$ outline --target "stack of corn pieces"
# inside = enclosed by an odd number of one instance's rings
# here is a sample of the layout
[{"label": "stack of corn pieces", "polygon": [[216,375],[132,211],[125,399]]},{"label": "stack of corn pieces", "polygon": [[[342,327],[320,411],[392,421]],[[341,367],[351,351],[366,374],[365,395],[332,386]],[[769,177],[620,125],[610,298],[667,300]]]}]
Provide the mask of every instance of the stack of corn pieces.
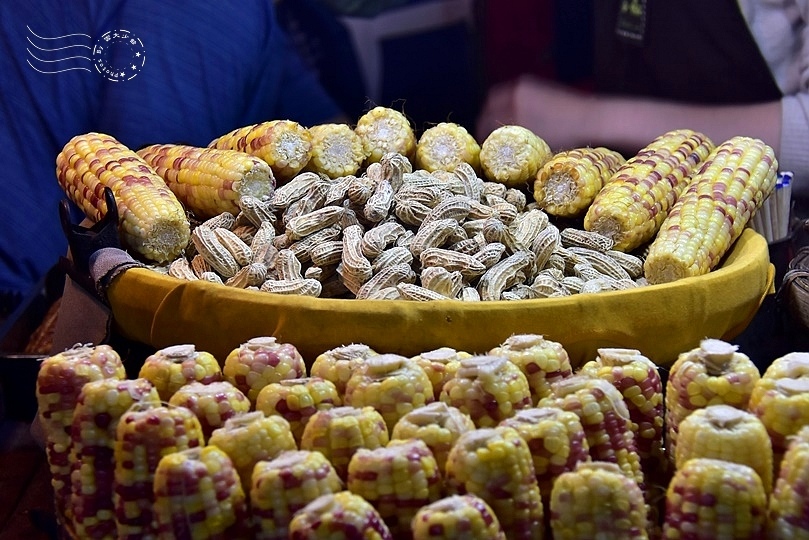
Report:
[{"label": "stack of corn pieces", "polygon": [[37,382],[37,393],[61,524],[74,538],[451,539],[716,539],[809,539],[809,353],[790,353],[774,361],[763,373],[733,344],[712,338],[681,354],[671,366],[664,384],[657,366],[636,349],[604,348],[585,365],[571,366],[565,347],[538,334],[515,335],[491,350],[478,353],[444,347],[408,358],[356,343],[321,353],[310,366],[302,362],[295,346],[264,335],[240,345],[221,361],[187,343],[165,348],[147,358],[136,379],[125,379],[121,358],[108,345],[84,345],[44,359]]}]

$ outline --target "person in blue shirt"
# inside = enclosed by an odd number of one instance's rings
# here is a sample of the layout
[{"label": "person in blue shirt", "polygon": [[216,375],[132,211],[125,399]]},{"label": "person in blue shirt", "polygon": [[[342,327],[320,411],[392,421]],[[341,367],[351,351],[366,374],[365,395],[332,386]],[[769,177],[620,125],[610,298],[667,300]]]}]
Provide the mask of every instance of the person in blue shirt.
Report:
[{"label": "person in blue shirt", "polygon": [[0,2],[0,180],[4,194],[0,201],[0,306],[7,312],[32,292],[68,247],[58,216],[58,202],[66,198],[55,178],[55,157],[67,141],[75,135],[92,131],[108,133],[133,149],[163,141],[205,146],[213,139],[243,125],[276,119],[290,119],[308,125],[345,119],[342,112],[303,63],[277,23],[272,0],[243,0],[190,2],[181,0],[35,0]]}]

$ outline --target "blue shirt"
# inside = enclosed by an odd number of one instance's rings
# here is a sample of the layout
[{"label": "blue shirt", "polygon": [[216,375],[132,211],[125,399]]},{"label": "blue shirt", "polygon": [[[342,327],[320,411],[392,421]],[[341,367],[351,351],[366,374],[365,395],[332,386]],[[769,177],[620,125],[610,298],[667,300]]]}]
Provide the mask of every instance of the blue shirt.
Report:
[{"label": "blue shirt", "polygon": [[55,179],[55,157],[71,137],[91,131],[107,132],[134,150],[151,143],[181,143],[206,146],[211,140],[238,127],[271,119],[291,119],[308,126],[330,120],[341,114],[332,100],[326,95],[313,74],[307,71],[276,22],[272,0],[207,1],[159,0],[43,0],[25,1],[0,1],[0,180],[3,192],[0,203],[0,293],[28,294],[68,247],[58,219],[58,202],[66,197]]}]

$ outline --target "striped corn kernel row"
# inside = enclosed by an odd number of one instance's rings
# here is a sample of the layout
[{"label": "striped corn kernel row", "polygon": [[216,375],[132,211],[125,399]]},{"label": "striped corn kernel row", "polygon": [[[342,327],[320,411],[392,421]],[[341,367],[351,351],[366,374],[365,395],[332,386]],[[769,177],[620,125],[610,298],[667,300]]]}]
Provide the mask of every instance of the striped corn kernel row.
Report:
[{"label": "striped corn kernel row", "polygon": [[506,540],[506,537],[492,508],[480,497],[471,494],[447,496],[419,509],[411,523],[412,535],[413,540]]},{"label": "striped corn kernel row", "polygon": [[261,390],[270,383],[274,383],[287,379],[296,379],[306,376],[306,366],[302,357],[296,347],[292,344],[278,342],[276,338],[270,335],[252,338],[232,350],[225,359],[223,370],[224,378],[239,389],[247,396],[254,407]]},{"label": "striped corn kernel row", "polygon": [[350,459],[359,448],[372,449],[385,446],[389,441],[389,432],[384,419],[380,413],[370,406],[360,408],[348,406],[342,406],[316,412],[305,426],[300,445],[300,450],[319,451],[332,463],[340,478],[346,480]]},{"label": "striped corn kernel row", "polygon": [[162,457],[172,453],[204,446],[204,440],[199,420],[189,409],[145,402],[133,405],[120,419],[116,429],[113,458],[115,462],[113,500],[118,538],[130,540],[157,538],[158,534],[153,505],[155,499],[153,487],[155,471]]},{"label": "striped corn kernel row", "polygon": [[650,284],[665,283],[687,277],[705,274],[717,266],[722,258],[741,233],[756,211],[774,189],[778,168],[778,163],[773,150],[760,140],[746,137],[734,137],[716,148],[692,178],[688,188],[680,197],[662,224],[650,247],[644,263],[644,275]]},{"label": "striped corn kernel row", "polygon": [[318,451],[291,450],[282,452],[272,459],[258,461],[253,470],[249,501],[256,540],[286,540],[289,535],[289,525],[294,515],[308,504],[320,496],[340,492],[343,488],[343,484],[330,462]]},{"label": "striped corn kernel row", "polygon": [[774,489],[769,500],[769,524],[768,535],[774,540],[804,540],[809,539],[809,484],[809,425],[805,425],[802,429],[788,438],[788,445],[781,462]]},{"label": "striped corn kernel row", "polygon": [[455,377],[446,382],[439,397],[441,401],[469,415],[476,427],[493,427],[503,420],[512,416],[519,410],[532,406],[532,398],[527,379],[518,366],[502,356],[472,356],[462,361]]},{"label": "striped corn kernel row", "polygon": [[663,526],[663,539],[693,539],[742,538],[749,539],[766,538],[767,497],[760,479],[754,470],[746,465],[707,458],[695,458],[684,463],[682,467],[676,470],[667,490],[665,518]]},{"label": "striped corn kernel row", "polygon": [[339,178],[356,174],[365,160],[365,156],[361,138],[348,124],[327,123],[308,127],[312,140],[311,158],[304,170],[324,174],[330,178]]},{"label": "striped corn kernel row", "polygon": [[161,399],[167,402],[179,388],[191,382],[206,384],[223,380],[222,370],[216,358],[208,352],[202,351],[197,351],[193,344],[182,344],[163,348],[148,356],[139,370],[139,377],[149,380],[155,387]]},{"label": "striped corn kernel row", "polygon": [[346,490],[319,496],[296,513],[289,525],[289,540],[311,540],[315,539],[348,540],[358,539],[367,540],[393,540],[393,536],[381,517],[374,507],[360,496]]},{"label": "striped corn kernel row", "polygon": [[534,199],[540,207],[550,215],[564,217],[576,217],[586,212],[598,193],[610,180],[626,160],[620,153],[603,147],[588,148],[573,149],[557,153],[538,171],[533,187]]},{"label": "striped corn kernel row", "polygon": [[414,167],[431,172],[438,170],[452,172],[461,164],[468,164],[475,170],[479,169],[480,163],[479,156],[481,147],[472,135],[461,125],[450,122],[441,122],[423,131],[417,142],[414,163]]},{"label": "striped corn kernel row", "polygon": [[703,134],[689,130],[674,130],[661,135],[623,164],[594,199],[584,216],[584,229],[600,233],[614,241],[614,249],[625,252],[631,251],[655,237],[663,222],[689,183],[691,175],[698,165],[707,159],[714,147],[713,142]]},{"label": "striped corn kernel row", "polygon": [[124,380],[114,379],[102,379],[85,383],[77,399],[72,422],[70,463],[72,468],[70,506],[72,517],[73,532],[81,538],[103,538],[116,536],[116,526],[113,501],[115,463],[114,458],[114,446],[118,421],[134,403],[146,403],[159,404],[159,397],[153,386],[145,379]]},{"label": "striped corn kernel row", "polygon": [[195,414],[200,422],[205,440],[209,438],[214,430],[224,426],[227,420],[248,412],[251,408],[249,400],[239,389],[226,381],[218,381],[205,384],[195,381],[181,387],[170,397],[169,404],[180,407],[185,407]]},{"label": "striped corn kernel row", "polygon": [[572,375],[572,369],[568,354],[561,343],[546,339],[542,335],[532,334],[517,334],[509,337],[500,345],[489,351],[488,355],[503,356],[519,367],[526,377],[531,391],[533,405],[551,394],[550,386],[555,382]]},{"label": "striped corn kernel row", "polygon": [[159,536],[163,538],[223,538],[240,530],[244,532],[248,531],[246,498],[237,473],[229,456],[215,445],[199,448],[194,448],[168,454],[161,458],[154,475],[154,511],[157,523]]},{"label": "striped corn kernel row", "polygon": [[37,375],[35,393],[38,406],[37,419],[44,432],[46,456],[50,473],[56,508],[59,513],[70,520],[71,468],[70,460],[71,434],[75,408],[83,386],[89,382],[108,378],[122,380],[126,377],[125,368],[118,353],[107,345],[77,345],[60,353],[47,357],[41,362]]},{"label": "striped corn kernel row", "polygon": [[228,419],[221,428],[214,430],[208,442],[208,446],[216,446],[225,452],[230,458],[239,476],[245,494],[249,494],[252,483],[252,476],[255,465],[260,461],[273,459],[283,452],[297,450],[297,445],[292,435],[288,422],[280,416],[265,416],[261,411],[252,411]]},{"label": "striped corn kernel row", "polygon": [[344,400],[346,405],[360,408],[370,406],[377,410],[385,420],[388,430],[392,430],[398,420],[410,411],[434,401],[433,387],[426,373],[416,362],[406,357],[394,354],[381,354],[367,358],[347,382]]},{"label": "striped corn kernel row", "polygon": [[507,538],[521,539],[542,539],[544,530],[543,506],[539,488],[536,481],[532,458],[528,446],[515,429],[508,427],[477,428],[460,436],[447,458],[445,486],[449,495],[470,494],[480,497],[493,509]]},{"label": "striped corn kernel row", "polygon": [[277,415],[284,418],[289,424],[291,432],[296,443],[300,444],[304,429],[311,416],[317,411],[342,406],[342,401],[334,384],[330,381],[317,377],[306,377],[295,379],[287,379],[267,385],[259,392],[255,409],[267,415]]},{"label": "striped corn kernel row", "polygon": [[395,538],[409,537],[411,522],[420,508],[438,500],[442,494],[442,477],[435,458],[426,443],[418,439],[397,440],[393,439],[386,446],[373,449],[360,448],[352,457],[349,464],[346,484],[349,491],[361,496],[375,507]]},{"label": "striped corn kernel row", "polygon": [[379,354],[365,344],[349,344],[351,345],[340,346],[323,352],[315,358],[310,368],[310,375],[332,381],[341,397],[345,394],[345,387],[353,372],[357,371],[367,357]]},{"label": "striped corn kernel row", "polygon": [[666,450],[670,461],[673,462],[676,452],[677,437],[680,423],[695,410],[716,404],[724,404],[747,410],[749,400],[755,385],[760,378],[759,370],[749,357],[738,351],[738,347],[717,339],[705,339],[700,342],[700,346],[684,353],[680,354],[669,370],[669,376],[666,384],[665,401]]},{"label": "striped corn kernel row", "polygon": [[491,132],[482,143],[479,155],[481,171],[488,180],[504,184],[508,187],[521,188],[534,180],[541,167],[551,158],[553,154],[548,145],[541,137],[524,127],[516,125],[503,125]]},{"label": "striped corn kernel row", "polygon": [[647,533],[648,526],[644,496],[638,484],[624,474],[616,464],[597,461],[579,463],[574,470],[562,473],[554,482],[550,498],[550,527],[555,540],[590,540],[596,538],[607,538],[645,540],[649,537]]},{"label": "striped corn kernel row", "polygon": [[415,409],[406,414],[395,424],[390,436],[391,440],[397,440],[418,439],[423,441],[432,452],[442,476],[445,471],[446,459],[451,449],[462,434],[474,430],[475,426],[470,417],[456,408],[449,406],[443,402],[437,401]]},{"label": "striped corn kernel row", "polygon": [[448,347],[440,347],[440,348],[424,352],[412,358],[426,373],[432,384],[435,400],[440,399],[440,394],[443,387],[446,382],[454,377],[460,365],[461,360],[472,356],[469,352],[461,351]]}]

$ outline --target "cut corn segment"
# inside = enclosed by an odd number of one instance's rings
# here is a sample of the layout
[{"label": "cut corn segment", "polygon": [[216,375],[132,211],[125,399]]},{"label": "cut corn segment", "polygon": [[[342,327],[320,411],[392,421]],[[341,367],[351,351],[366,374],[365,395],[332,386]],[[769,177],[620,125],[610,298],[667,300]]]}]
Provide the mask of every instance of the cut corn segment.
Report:
[{"label": "cut corn segment", "polygon": [[462,163],[468,164],[476,171],[479,167],[480,146],[473,136],[461,125],[450,122],[443,122],[424,130],[417,143],[415,155],[415,167],[430,172],[438,170],[453,172]]},{"label": "cut corn segment", "polygon": [[224,426],[227,420],[251,410],[250,402],[243,393],[227,381],[219,381],[206,384],[195,381],[182,386],[171,396],[169,403],[175,406],[184,407],[192,411],[200,421],[205,439],[209,438],[214,430]]},{"label": "cut corn segment", "polygon": [[355,131],[346,124],[327,123],[309,127],[309,131],[312,137],[312,156],[305,170],[323,174],[333,179],[356,174],[360,168],[365,158],[362,141]]},{"label": "cut corn segment", "polygon": [[226,212],[235,216],[240,212],[239,199],[243,196],[250,196],[263,200],[269,198],[275,188],[275,180],[272,171],[267,163],[256,157],[240,151],[169,144],[159,144],[143,148],[137,152],[163,179],[174,194],[198,219],[207,219]]},{"label": "cut corn segment", "polygon": [[793,435],[789,437],[787,449],[781,462],[774,489],[769,501],[769,538],[776,540],[809,540],[809,513],[807,509],[809,505],[809,424]]},{"label": "cut corn segment", "polygon": [[555,382],[572,375],[572,369],[568,354],[561,343],[545,339],[543,335],[533,334],[515,334],[506,339],[503,343],[489,351],[490,355],[507,357],[512,363],[518,366],[526,377],[530,388],[534,405],[541,399],[550,395],[550,386]]},{"label": "cut corn segment", "polygon": [[673,130],[661,135],[624,163],[596,196],[584,217],[584,228],[589,231],[595,231],[614,240],[614,249],[625,252],[631,251],[652,239],[690,181],[692,174],[714,149],[714,143],[703,134],[689,130]]},{"label": "cut corn segment", "polygon": [[441,499],[419,509],[412,521],[412,540],[506,540],[506,537],[492,508],[481,498],[475,495],[468,494],[464,495],[452,495]]},{"label": "cut corn segment", "polygon": [[521,188],[534,181],[539,170],[553,155],[548,145],[541,137],[524,127],[516,125],[505,125],[493,130],[482,143],[479,157],[481,169],[487,180],[504,184],[509,187]]},{"label": "cut corn segment", "polygon": [[217,138],[210,142],[208,146],[212,148],[237,150],[260,158],[270,166],[279,185],[287,183],[307,165],[312,155],[312,137],[309,131],[297,122],[289,120],[273,120],[239,128]]},{"label": "cut corn segment", "polygon": [[682,278],[702,275],[715,268],[775,186],[778,164],[773,149],[760,140],[743,137],[734,137],[716,148],[692,179],[687,189],[679,198],[660,227],[644,262],[644,275],[650,284],[671,282]]},{"label": "cut corn segment", "polygon": [[319,496],[340,492],[343,488],[342,482],[332,466],[322,453],[315,451],[294,450],[282,452],[272,459],[257,462],[252,472],[252,486],[250,492],[250,504],[257,540],[286,540],[289,536],[289,525],[294,515]]},{"label": "cut corn segment", "polygon": [[348,467],[347,486],[349,491],[361,496],[377,510],[395,538],[410,536],[410,525],[418,509],[438,500],[441,496],[442,486],[441,474],[433,454],[424,442],[418,439],[408,440],[392,440],[384,447],[372,449],[359,448],[352,457]]},{"label": "cut corn segment", "polygon": [[314,413],[319,411],[343,405],[334,383],[318,377],[309,377],[296,379],[287,379],[265,386],[259,393],[256,403],[256,410],[266,415],[279,415],[288,421],[294,439],[299,445],[306,424]]},{"label": "cut corn segment", "polygon": [[432,383],[434,398],[438,400],[444,384],[454,376],[460,366],[460,360],[473,356],[469,353],[464,351],[459,351],[449,347],[440,347],[440,348],[424,352],[412,358],[425,372]]},{"label": "cut corn segment", "polygon": [[379,354],[365,344],[350,344],[325,351],[316,357],[310,368],[310,374],[330,381],[335,385],[340,396],[344,395],[346,385],[353,372],[357,371],[366,358]]},{"label": "cut corn segment", "polygon": [[118,538],[132,540],[157,537],[157,526],[153,509],[154,497],[153,485],[155,472],[162,457],[169,454],[191,448],[199,448],[205,444],[198,418],[190,411],[184,408],[144,402],[135,404],[122,416],[117,425],[114,447],[114,459],[115,463],[113,499]]},{"label": "cut corn segment", "polygon": [[181,344],[160,349],[146,358],[139,371],[139,377],[149,380],[155,387],[162,400],[167,402],[180,387],[191,382],[198,382],[206,384],[223,380],[222,371],[217,359],[207,352],[203,351],[197,351],[195,346],[191,344]]},{"label": "cut corn segment", "polygon": [[760,479],[753,469],[745,465],[707,458],[695,458],[686,462],[675,473],[668,487],[662,538],[673,539],[714,540],[719,538],[734,539],[750,539],[765,538],[766,528],[767,498]]},{"label": "cut corn segment", "polygon": [[306,366],[302,357],[296,347],[290,343],[279,343],[275,337],[267,336],[263,336],[250,339],[231,351],[226,358],[224,363],[223,372],[225,379],[238,388],[248,397],[251,403],[255,406],[260,392],[266,385],[288,379],[297,379],[306,376]]},{"label": "cut corn segment", "polygon": [[533,194],[538,206],[550,215],[562,217],[576,217],[585,213],[599,192],[626,161],[620,153],[603,147],[578,148],[557,153],[538,171],[533,187]]},{"label": "cut corn segment", "polygon": [[616,464],[603,462],[582,462],[572,471],[563,473],[556,479],[551,493],[550,512],[550,525],[554,540],[590,540],[596,538],[622,540],[627,539],[644,540],[648,538],[646,508],[643,494],[637,483],[624,475]]},{"label": "cut corn segment", "polygon": [[289,540],[393,540],[393,536],[375,508],[360,496],[347,491],[341,491],[336,493],[321,495],[295,514],[289,525]]},{"label": "cut corn segment", "polygon": [[665,394],[666,451],[670,461],[674,461],[680,423],[695,410],[711,405],[724,404],[746,410],[753,390],[760,377],[759,369],[748,356],[738,351],[738,346],[713,338],[700,341],[700,346],[679,355],[670,368]]},{"label": "cut corn segment", "polygon": [[492,428],[480,428],[463,434],[453,447],[447,459],[445,484],[449,495],[473,494],[487,502],[494,511],[507,538],[521,539],[542,539],[544,530],[543,506],[533,467],[532,457],[527,445],[516,430],[509,427],[500,426]]},{"label": "cut corn segment", "polygon": [[140,156],[109,135],[93,132],[73,137],[64,147],[56,159],[56,173],[59,184],[71,200],[80,207],[91,221],[98,222],[107,212],[103,189],[108,186],[113,191],[119,216],[120,231],[123,243],[145,258],[160,263],[171,261],[178,257],[190,242],[190,225],[182,205],[163,180]]},{"label": "cut corn segment", "polygon": [[377,106],[362,115],[358,120],[355,130],[362,142],[365,159],[364,165],[369,165],[380,161],[384,155],[393,152],[398,153],[409,159],[414,157],[417,142],[413,128],[410,122],[404,114],[392,108]]}]

